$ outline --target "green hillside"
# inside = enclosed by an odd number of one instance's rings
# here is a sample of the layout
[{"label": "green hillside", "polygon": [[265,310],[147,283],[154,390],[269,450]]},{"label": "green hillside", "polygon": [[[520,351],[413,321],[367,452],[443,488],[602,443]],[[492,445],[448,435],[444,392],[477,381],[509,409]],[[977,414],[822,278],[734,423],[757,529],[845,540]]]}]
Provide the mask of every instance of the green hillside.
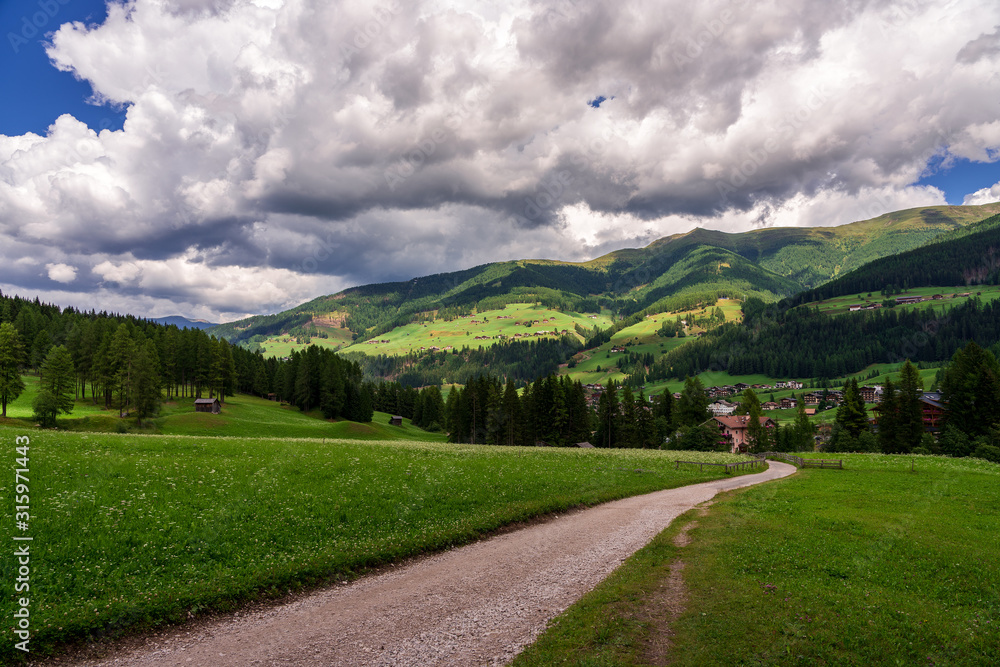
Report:
[{"label": "green hillside", "polygon": [[[771,228],[736,234],[701,229],[661,239],[644,248],[620,250],[587,262],[573,263],[536,259],[492,263],[457,272],[437,274],[400,282],[366,285],[323,296],[281,314],[254,317],[214,327],[208,331],[237,343],[263,345],[272,354],[283,356],[309,341],[338,348],[355,341],[397,339],[413,332],[389,334],[400,327],[426,324],[444,333],[450,328],[439,323],[501,309],[508,304],[528,304],[575,319],[587,313],[608,313],[618,318],[695,308],[722,298],[775,300],[821,285],[873,260],[917,248],[941,236],[1000,213],[1000,203],[981,206],[941,206],[910,209],[836,227],[808,228]],[[430,347],[424,339],[414,347]]]}]

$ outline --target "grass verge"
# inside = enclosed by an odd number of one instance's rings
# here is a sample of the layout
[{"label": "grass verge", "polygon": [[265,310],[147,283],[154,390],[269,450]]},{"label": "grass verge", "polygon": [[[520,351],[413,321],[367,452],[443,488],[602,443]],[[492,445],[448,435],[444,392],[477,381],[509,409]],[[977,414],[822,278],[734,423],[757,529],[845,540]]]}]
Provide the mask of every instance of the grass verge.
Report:
[{"label": "grass verge", "polygon": [[[461,446],[431,443],[121,435],[45,431],[30,433],[30,501],[32,658],[66,643],[100,639],[183,620],[202,611],[226,610],[248,600],[281,595],[312,585],[348,578],[380,564],[470,541],[505,525],[555,511],[721,477],[717,468],[700,473],[694,465],[673,470],[675,452]],[[0,477],[0,501],[12,515],[14,475]],[[0,560],[0,580],[14,582],[17,565],[11,548]],[[14,437],[25,433],[0,426],[0,439],[14,468]],[[0,648],[0,664],[11,664],[25,657],[9,641]],[[10,629],[15,597],[11,591],[0,600],[0,611]],[[698,456],[715,461],[738,460],[731,455],[684,453],[684,459]]]},{"label": "grass verge", "polygon": [[[671,626],[673,645],[668,656],[672,665],[870,665],[874,664],[973,665],[1000,664],[1000,466],[977,460],[916,457],[915,472],[910,472],[911,457],[844,455],[846,470],[802,470],[793,477],[718,496],[708,516],[700,518],[683,553],[687,608]],[[656,618],[656,593],[678,549],[669,542],[678,522],[557,621],[513,665],[650,665],[656,624],[643,619]]]}]

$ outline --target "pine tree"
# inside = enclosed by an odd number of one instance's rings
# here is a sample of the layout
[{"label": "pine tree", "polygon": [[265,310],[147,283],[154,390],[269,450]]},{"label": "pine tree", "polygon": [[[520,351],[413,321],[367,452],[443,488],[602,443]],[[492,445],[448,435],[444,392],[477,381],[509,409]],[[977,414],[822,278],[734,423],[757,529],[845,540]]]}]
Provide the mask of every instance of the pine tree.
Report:
[{"label": "pine tree", "polygon": [[972,438],[986,435],[1000,413],[1000,364],[991,352],[970,341],[965,347],[957,351],[945,371],[940,384],[946,406],[944,422]]},{"label": "pine tree", "polygon": [[155,344],[148,340],[136,352],[131,379],[130,393],[132,397],[137,420],[137,425],[141,428],[143,420],[155,414],[159,406],[162,395],[161,387],[162,383],[159,366],[159,357]]},{"label": "pine tree", "polygon": [[681,396],[675,406],[675,426],[680,427],[696,426],[708,420],[711,416],[708,410],[710,400],[700,380],[689,376],[685,380],[684,387],[681,392]]},{"label": "pine tree", "polygon": [[25,386],[20,373],[21,366],[24,362],[24,349],[17,331],[13,325],[8,322],[3,322],[0,326],[0,405],[2,405],[2,416],[7,417],[7,405],[18,398],[24,390]]},{"label": "pine tree", "polygon": [[919,446],[924,430],[922,408],[920,400],[923,390],[923,382],[916,367],[907,359],[901,370],[899,391],[897,424],[899,445],[898,449],[899,453],[909,453],[914,448]]},{"label": "pine tree", "polygon": [[887,378],[882,394],[882,399],[879,406],[878,433],[878,439],[880,450],[887,454],[893,454],[901,452],[901,442],[899,424],[899,394],[891,380]]},{"label": "pine tree", "polygon": [[858,388],[856,379],[852,379],[845,388],[842,405],[837,409],[836,421],[849,433],[852,438],[856,438],[861,432],[868,429],[868,421],[866,409]]},{"label": "pine tree", "polygon": [[608,385],[599,398],[598,407],[598,425],[594,444],[598,447],[617,447],[619,436],[618,430],[619,420],[619,403],[617,393],[617,386],[615,380],[609,380]]},{"label": "pine tree", "polygon": [[812,451],[814,444],[815,427],[809,419],[805,411],[805,403],[800,400],[797,404],[797,413],[795,430],[793,443],[795,447],[794,451]]},{"label": "pine tree", "polygon": [[51,347],[41,367],[40,388],[50,392],[55,401],[54,405],[59,413],[67,414],[72,412],[74,406],[75,390],[75,371],[70,353],[65,346]]},{"label": "pine tree", "polygon": [[501,409],[504,420],[504,431],[501,438],[501,444],[512,446],[518,443],[519,439],[519,427],[521,420],[521,406],[517,391],[512,380],[508,378],[501,401]]},{"label": "pine tree", "polygon": [[622,390],[621,401],[621,412],[618,429],[620,435],[618,447],[635,448],[640,447],[639,436],[637,429],[637,412],[634,394],[629,386],[625,385]]},{"label": "pine tree", "polygon": [[760,452],[767,451],[769,442],[769,429],[761,423],[762,413],[760,401],[751,387],[744,390],[744,398],[743,403],[747,411],[748,420],[747,427],[747,447],[749,452]]}]

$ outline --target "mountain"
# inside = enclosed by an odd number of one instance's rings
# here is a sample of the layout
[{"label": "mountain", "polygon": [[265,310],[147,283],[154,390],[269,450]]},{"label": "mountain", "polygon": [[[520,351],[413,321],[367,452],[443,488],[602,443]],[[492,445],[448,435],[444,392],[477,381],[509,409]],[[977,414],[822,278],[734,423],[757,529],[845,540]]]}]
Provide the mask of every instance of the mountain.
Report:
[{"label": "mountain", "polygon": [[158,318],[147,318],[152,322],[168,326],[173,324],[179,328],[202,329],[207,329],[212,327],[219,326],[215,323],[212,323],[205,320],[193,320],[179,316],[169,316]]},{"label": "mountain", "polygon": [[975,224],[940,235],[931,243],[910,251],[875,260],[817,288],[804,291],[789,299],[790,304],[799,304],[862,293],[892,292],[924,287],[953,287],[971,284],[1000,284],[1000,215],[995,215]]},{"label": "mountain", "polygon": [[345,328],[361,339],[379,335],[410,322],[428,310],[442,313],[489,309],[516,302],[538,302],[555,309],[590,313],[605,308],[620,316],[684,309],[722,297],[757,298],[771,302],[822,284],[872,260],[920,247],[944,233],[953,232],[1000,212],[1000,203],[980,206],[937,206],[910,209],[836,227],[804,228],[768,228],[739,234],[701,229],[660,239],[643,248],[621,250],[581,263],[533,259],[491,263],[461,271],[431,275],[407,281],[360,286],[318,298],[283,313],[254,317],[213,327],[210,332],[236,342],[313,327]]},{"label": "mountain", "polygon": [[[763,374],[773,377],[808,377],[831,378],[859,372],[873,363],[897,363],[906,358],[916,362],[933,363],[948,360],[971,339],[986,348],[1000,345],[1000,214],[977,223],[939,236],[937,241],[904,253],[877,259],[826,284],[771,305],[752,299],[742,304],[743,321],[718,327],[698,339],[658,358],[640,380],[657,380],[694,375],[709,368],[736,374]],[[836,311],[824,311],[817,303],[843,296],[861,302],[854,295],[874,296],[884,290],[892,294],[909,290],[907,301],[868,299],[869,308],[848,312],[846,304]]]}]

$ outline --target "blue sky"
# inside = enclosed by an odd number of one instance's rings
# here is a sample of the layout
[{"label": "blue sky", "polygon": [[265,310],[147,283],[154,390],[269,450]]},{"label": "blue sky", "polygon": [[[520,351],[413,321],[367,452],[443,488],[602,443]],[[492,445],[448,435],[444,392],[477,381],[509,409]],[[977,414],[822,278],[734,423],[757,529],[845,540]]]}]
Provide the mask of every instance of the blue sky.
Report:
[{"label": "blue sky", "polygon": [[964,196],[1000,182],[1000,162],[985,163],[981,162],[973,162],[967,159],[959,158],[946,165],[942,165],[940,160],[932,160],[928,167],[928,173],[917,184],[922,185],[931,185],[944,191],[949,204],[962,205]]},{"label": "blue sky", "polygon": [[0,98],[0,134],[11,136],[32,132],[43,135],[54,120],[63,113],[70,113],[94,129],[120,129],[124,121],[124,110],[85,103],[92,95],[91,84],[77,80],[70,72],[61,72],[51,64],[43,46],[48,37],[62,23],[79,21],[87,24],[102,23],[106,16],[105,0],[61,0],[50,0],[39,5],[39,0],[0,0],[0,26],[3,38],[0,42]]},{"label": "blue sky", "polygon": [[[350,0],[129,0],[128,12],[99,0],[0,0],[0,290],[79,307],[220,320],[284,309],[352,285],[391,281],[528,256],[578,262],[700,227],[735,233],[765,226],[832,226],[917,206],[1000,201],[1000,166],[984,161],[1000,154],[1000,4],[993,0],[955,0],[949,2],[805,0],[759,3],[730,0],[636,0],[542,1],[437,0],[433,3]],[[119,107],[87,104],[96,92]],[[48,55],[81,78],[54,68]]]}]

